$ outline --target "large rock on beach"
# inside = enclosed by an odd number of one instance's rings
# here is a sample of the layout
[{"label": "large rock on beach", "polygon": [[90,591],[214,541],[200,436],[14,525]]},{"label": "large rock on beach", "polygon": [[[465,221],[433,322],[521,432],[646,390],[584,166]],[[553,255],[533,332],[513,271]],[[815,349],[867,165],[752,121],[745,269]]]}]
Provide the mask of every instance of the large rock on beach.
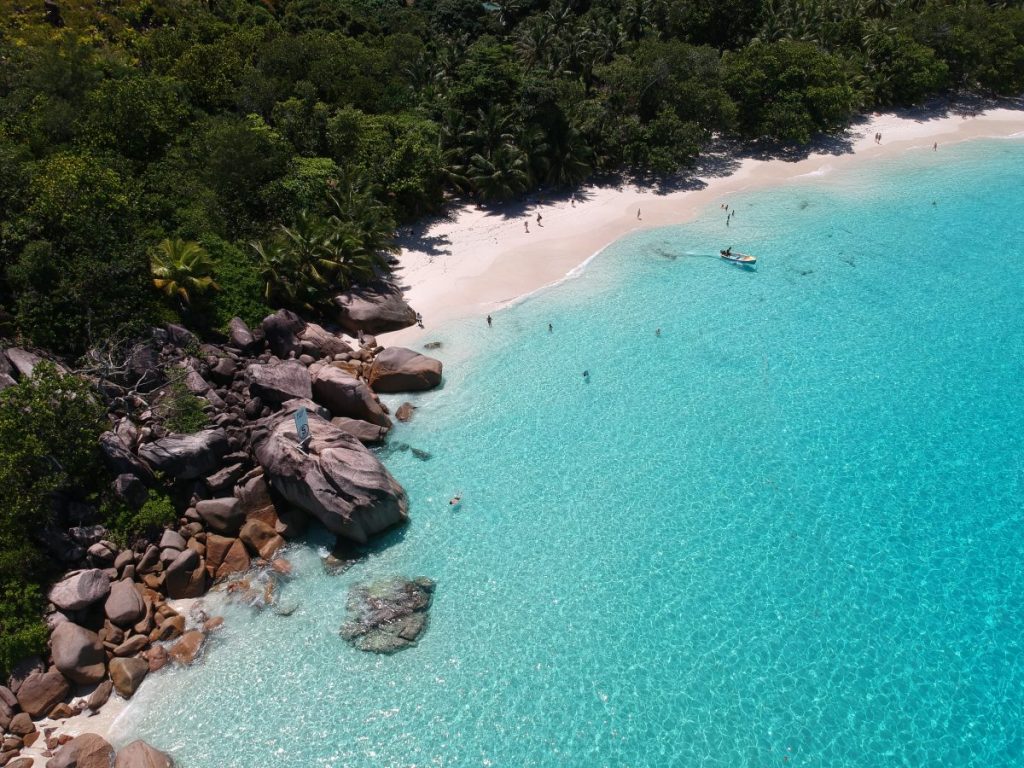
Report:
[{"label": "large rock on beach", "polygon": [[273,354],[282,359],[288,359],[292,354],[298,355],[301,347],[299,337],[307,324],[299,316],[287,309],[282,309],[264,318],[261,325],[265,339]]},{"label": "large rock on beach", "polygon": [[205,642],[206,637],[201,631],[195,630],[191,630],[186,632],[168,649],[168,653],[171,659],[182,665],[190,665],[196,660]]},{"label": "large rock on beach", "polygon": [[306,324],[305,328],[300,332],[299,337],[300,346],[302,351],[315,357],[333,357],[334,355],[352,353],[352,348],[343,339],[331,333],[318,324],[310,322]]},{"label": "large rock on beach", "polygon": [[252,518],[247,521],[240,531],[239,538],[252,553],[266,560],[271,560],[278,550],[285,545],[284,538],[277,534],[275,529],[262,520]]},{"label": "large rock on beach", "polygon": [[54,586],[47,597],[58,608],[63,611],[77,611],[85,608],[107,597],[111,590],[111,581],[109,576],[103,569],[88,569],[72,573]]},{"label": "large rock on beach", "polygon": [[96,633],[71,622],[63,622],[56,627],[50,638],[51,651],[55,667],[66,677],[73,682],[84,685],[99,683],[106,675],[106,659],[104,647]]},{"label": "large rock on beach", "polygon": [[209,474],[217,468],[220,460],[228,450],[228,438],[224,429],[214,428],[187,435],[173,434],[140,446],[138,454],[151,467],[177,479],[197,479]]},{"label": "large rock on beach", "polygon": [[389,431],[388,429],[379,425],[357,419],[341,417],[331,419],[332,424],[343,431],[354,436],[364,444],[377,444],[384,441]]},{"label": "large rock on beach", "polygon": [[236,535],[245,521],[246,512],[238,499],[234,497],[225,497],[199,501],[196,505],[196,512],[209,529],[219,534]]},{"label": "large rock on beach", "polygon": [[163,752],[158,750],[142,740],[136,740],[119,751],[114,762],[113,768],[173,768],[174,762],[170,756]]},{"label": "large rock on beach", "polygon": [[387,429],[391,427],[391,421],[385,413],[370,387],[364,382],[346,373],[333,365],[325,364],[310,370],[313,375],[312,390],[314,400],[327,408],[333,416],[347,417],[372,423]]},{"label": "large rock on beach", "polygon": [[111,660],[109,670],[111,680],[116,691],[125,699],[131,698],[149,671],[149,663],[144,659],[136,657],[128,658],[115,658]]},{"label": "large rock on beach", "polygon": [[70,683],[54,665],[45,671],[37,670],[30,673],[19,686],[16,693],[18,704],[22,710],[28,713],[33,719],[37,719],[49,713],[55,706],[66,698],[70,691]]},{"label": "large rock on beach", "polygon": [[259,342],[247,325],[240,317],[234,317],[229,321],[228,328],[228,332],[230,343],[238,349],[244,352],[250,352],[257,348]]},{"label": "large rock on beach", "polygon": [[206,560],[208,573],[214,578],[218,579],[248,570],[250,566],[250,559],[245,546],[240,539],[212,534],[208,534],[206,545]]},{"label": "large rock on beach", "polygon": [[136,623],[145,615],[146,609],[143,599],[131,580],[122,580],[113,584],[104,606],[105,616],[114,624],[123,628],[129,627]]},{"label": "large rock on beach", "polygon": [[168,597],[175,599],[200,597],[205,591],[207,579],[204,560],[194,549],[188,548],[179,553],[167,568],[164,582]]},{"label": "large rock on beach", "polygon": [[318,414],[309,413],[311,437],[306,453],[299,448],[293,416],[295,404],[290,404],[280,412],[267,418],[253,434],[252,441],[255,454],[270,485],[287,501],[315,517],[330,531],[359,543],[365,543],[372,535],[407,520],[407,499],[404,491],[378,459],[353,436],[339,429]]},{"label": "large rock on beach", "polygon": [[427,614],[436,584],[428,578],[421,577],[414,580],[394,578],[367,584],[356,585],[351,588],[347,602],[348,619],[340,631],[341,636],[361,650],[379,653],[392,653],[414,644],[426,628]]},{"label": "large rock on beach", "polygon": [[261,365],[255,364],[248,366],[247,373],[250,379],[250,392],[252,396],[258,397],[265,403],[278,405],[295,398],[312,399],[312,390],[309,370],[299,362],[290,361],[271,365]]},{"label": "large rock on beach", "polygon": [[398,288],[388,283],[378,283],[371,287],[362,287],[345,292],[335,297],[333,301],[338,310],[338,321],[347,332],[354,335],[360,331],[371,334],[377,334],[409,327],[416,323],[416,313],[404,300]]},{"label": "large rock on beach", "polygon": [[47,761],[46,768],[110,768],[115,758],[115,751],[108,742],[99,735],[91,733],[85,733],[74,738],[59,748],[51,759]]},{"label": "large rock on beach", "polygon": [[442,363],[438,360],[403,347],[390,347],[380,352],[374,360],[369,375],[369,384],[375,392],[390,393],[428,390],[440,385],[442,374]]}]

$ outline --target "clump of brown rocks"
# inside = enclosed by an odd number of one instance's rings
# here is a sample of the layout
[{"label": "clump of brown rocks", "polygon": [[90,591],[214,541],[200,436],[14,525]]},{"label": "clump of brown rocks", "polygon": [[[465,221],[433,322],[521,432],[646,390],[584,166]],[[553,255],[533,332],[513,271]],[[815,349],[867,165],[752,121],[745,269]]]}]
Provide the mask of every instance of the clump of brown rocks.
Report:
[{"label": "clump of brown rocks", "polygon": [[[107,402],[111,425],[99,441],[104,461],[115,477],[111,490],[130,508],[141,509],[152,488],[161,488],[179,501],[180,519],[156,536],[118,547],[88,508],[68,502],[43,542],[53,558],[71,569],[49,590],[49,656],[24,661],[0,693],[0,731],[6,732],[0,766],[17,764],[19,750],[39,738],[33,721],[98,710],[113,693],[129,699],[147,675],[168,664],[191,664],[222,620],[175,610],[173,600],[200,597],[215,584],[272,605],[276,581],[291,570],[279,551],[314,518],[342,541],[362,546],[378,533],[407,521],[406,493],[366,445],[384,442],[393,422],[378,394],[432,389],[441,383],[441,362],[407,348],[381,348],[372,334],[412,325],[417,318],[395,289],[382,284],[368,291],[347,293],[337,298],[339,328],[330,329],[283,310],[268,316],[255,331],[236,317],[219,343],[203,342],[179,325],[156,329],[147,340],[91,353],[92,363],[78,373],[91,379]],[[393,607],[362,615],[354,634],[362,645],[396,649],[412,643],[423,629],[432,583],[419,579],[396,591]],[[170,765],[169,759],[139,741],[117,754],[99,737],[88,733],[62,745],[46,743],[54,766],[103,764],[127,767]],[[177,434],[167,426],[168,401],[181,384],[200,401],[210,425],[192,434]],[[0,389],[28,375],[42,356],[22,349],[0,350]],[[299,408],[307,410],[311,438],[300,446],[295,420]],[[390,632],[377,619],[390,611],[394,640],[377,639]],[[257,578],[239,577],[256,568],[264,575]],[[367,591],[366,600],[378,600],[377,588]],[[411,405],[400,412],[402,420],[411,416]]]}]

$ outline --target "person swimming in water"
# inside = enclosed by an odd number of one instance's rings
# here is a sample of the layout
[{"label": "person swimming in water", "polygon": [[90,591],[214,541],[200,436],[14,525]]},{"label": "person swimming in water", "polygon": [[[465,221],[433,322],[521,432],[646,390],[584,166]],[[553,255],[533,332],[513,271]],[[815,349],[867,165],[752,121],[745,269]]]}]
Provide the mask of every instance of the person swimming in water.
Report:
[{"label": "person swimming in water", "polygon": [[461,502],[461,492],[449,500],[449,505],[453,507],[458,506]]}]

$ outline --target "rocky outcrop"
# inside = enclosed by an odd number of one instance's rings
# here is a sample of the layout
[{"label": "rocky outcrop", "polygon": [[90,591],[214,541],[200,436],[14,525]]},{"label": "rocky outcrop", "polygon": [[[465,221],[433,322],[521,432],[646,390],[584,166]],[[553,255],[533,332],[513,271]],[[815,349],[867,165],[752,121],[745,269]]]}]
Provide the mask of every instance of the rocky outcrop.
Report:
[{"label": "rocky outcrop", "polygon": [[110,677],[115,690],[125,699],[131,698],[149,672],[149,665],[146,660],[136,657],[129,658],[115,658],[110,661]]},{"label": "rocky outcrop", "polygon": [[194,629],[183,634],[168,650],[169,657],[180,665],[190,665],[196,660],[205,642],[206,636],[200,631]]},{"label": "rocky outcrop", "polygon": [[307,323],[305,327],[298,335],[301,351],[305,354],[309,354],[315,358],[328,357],[351,353],[352,349],[344,340],[331,333],[316,323]]},{"label": "rocky outcrop", "polygon": [[403,402],[398,408],[395,413],[395,416],[397,420],[404,423],[412,420],[416,407],[411,402]]},{"label": "rocky outcrop", "polygon": [[151,467],[177,479],[197,479],[211,473],[218,468],[220,459],[228,450],[228,441],[226,432],[219,428],[215,428],[188,435],[173,434],[140,446],[138,454]]},{"label": "rocky outcrop", "polygon": [[49,713],[55,706],[66,698],[70,691],[70,686],[67,680],[54,665],[45,671],[35,670],[28,675],[16,690],[17,702],[21,709],[29,714],[34,720]]},{"label": "rocky outcrop", "polygon": [[114,431],[108,431],[101,434],[99,440],[100,453],[105,464],[115,475],[127,475],[136,477],[148,485],[156,482],[152,471],[132,453],[128,445]]},{"label": "rocky outcrop", "polygon": [[243,320],[238,317],[234,317],[229,321],[228,328],[229,340],[232,345],[243,352],[250,352],[255,350],[258,346],[258,341],[255,336]]},{"label": "rocky outcrop", "polygon": [[341,636],[361,650],[379,653],[392,653],[414,644],[426,628],[427,614],[436,584],[430,579],[421,577],[414,580],[395,578],[352,587],[347,601],[348,619],[340,631]]},{"label": "rocky outcrop", "polygon": [[118,752],[112,768],[173,768],[174,762],[169,755],[156,749],[142,740],[138,740],[129,744]]},{"label": "rocky outcrop", "polygon": [[289,407],[267,419],[253,435],[253,448],[268,482],[287,501],[314,516],[330,531],[360,543],[365,543],[369,537],[407,519],[407,500],[404,491],[377,458],[354,437],[337,428],[314,412],[309,415],[311,438],[307,454],[299,448],[293,417],[293,410]]},{"label": "rocky outcrop", "polygon": [[16,378],[21,379],[31,376],[36,365],[44,360],[38,355],[16,347],[13,347],[6,350],[5,354],[16,374]]},{"label": "rocky outcrop", "polygon": [[240,531],[239,538],[252,553],[266,560],[271,560],[278,550],[285,545],[284,538],[277,534],[274,528],[261,520],[253,518],[247,521]]},{"label": "rocky outcrop", "polygon": [[312,387],[313,398],[330,411],[333,416],[347,417],[372,423],[387,429],[391,427],[391,422],[370,387],[364,382],[329,364],[323,364],[310,369],[313,376]]},{"label": "rocky outcrop", "polygon": [[47,768],[110,768],[115,758],[115,752],[109,743],[97,734],[85,733],[74,738],[59,748],[54,755],[46,764]]},{"label": "rocky outcrop", "polygon": [[338,310],[338,322],[348,332],[354,335],[360,332],[376,334],[397,330],[416,324],[416,313],[404,300],[400,291],[393,285],[386,283],[379,283],[374,286],[367,288],[352,289],[335,297],[333,301]]},{"label": "rocky outcrop", "polygon": [[373,445],[384,441],[389,431],[387,428],[361,420],[341,417],[331,419],[332,425],[355,437],[364,444]]},{"label": "rocky outcrop", "polygon": [[428,390],[440,385],[442,374],[442,365],[440,361],[403,347],[390,347],[380,352],[375,358],[368,377],[370,386],[375,392],[388,393]]},{"label": "rocky outcrop", "polygon": [[144,601],[131,580],[122,580],[113,584],[104,606],[105,615],[113,623],[121,627],[128,627],[139,621],[144,615],[146,610]]},{"label": "rocky outcrop", "polygon": [[85,685],[98,683],[106,676],[106,657],[103,646],[97,634],[71,622],[65,622],[58,625],[51,635],[50,641],[53,660],[57,669],[72,682]]},{"label": "rocky outcrop", "polygon": [[208,534],[206,544],[206,558],[207,572],[212,578],[219,579],[248,570],[250,566],[250,559],[245,546],[239,539],[212,534]]},{"label": "rocky outcrop", "polygon": [[193,549],[187,548],[177,554],[174,559],[167,567],[164,582],[168,597],[173,599],[192,598],[201,596],[206,589],[206,573],[204,559]]},{"label": "rocky outcrop", "polygon": [[58,608],[64,611],[77,611],[85,608],[107,597],[111,589],[111,581],[109,575],[103,570],[97,568],[74,572],[56,584],[51,590],[48,596],[49,600]]},{"label": "rocky outcrop", "polygon": [[295,398],[312,399],[312,390],[309,370],[301,362],[280,362],[276,365],[251,365],[246,369],[250,380],[250,394],[261,399],[265,403],[278,405]]},{"label": "rocky outcrop", "polygon": [[219,534],[236,535],[245,521],[245,510],[237,498],[233,497],[226,497],[222,498],[199,501],[196,505],[196,512],[207,528]]},{"label": "rocky outcrop", "polygon": [[262,328],[265,339],[273,354],[282,359],[287,359],[292,355],[299,355],[301,346],[298,338],[307,324],[299,316],[287,309],[281,309],[265,318],[262,322]]}]

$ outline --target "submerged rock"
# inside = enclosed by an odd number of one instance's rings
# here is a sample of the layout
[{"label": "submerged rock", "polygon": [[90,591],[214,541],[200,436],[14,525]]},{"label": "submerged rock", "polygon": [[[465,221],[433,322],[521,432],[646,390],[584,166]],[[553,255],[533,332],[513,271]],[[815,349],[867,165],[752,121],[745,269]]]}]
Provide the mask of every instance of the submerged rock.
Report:
[{"label": "submerged rock", "polygon": [[435,587],[435,582],[423,576],[413,580],[397,577],[368,584],[356,585],[350,589],[347,605],[349,618],[340,630],[340,635],[360,650],[377,653],[392,653],[415,644],[427,625],[427,614]]}]

